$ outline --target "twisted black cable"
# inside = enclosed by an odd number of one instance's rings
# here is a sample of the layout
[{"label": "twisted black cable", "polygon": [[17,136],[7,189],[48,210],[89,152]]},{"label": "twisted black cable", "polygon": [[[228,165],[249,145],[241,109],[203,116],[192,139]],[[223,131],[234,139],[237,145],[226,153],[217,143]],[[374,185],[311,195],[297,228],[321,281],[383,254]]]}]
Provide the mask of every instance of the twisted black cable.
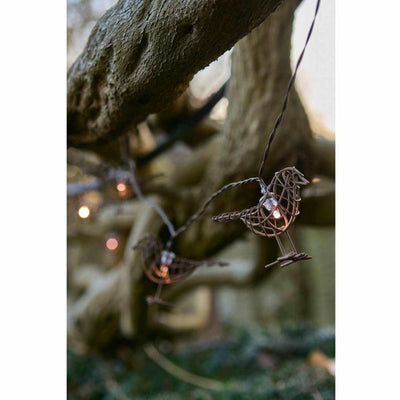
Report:
[{"label": "twisted black cable", "polygon": [[139,199],[143,201],[152,206],[161,218],[168,229],[171,236],[174,236],[176,233],[175,229],[172,223],[161,206],[160,206],[143,195],[136,178],[136,163],[131,157],[129,153],[129,139],[127,135],[120,137],[120,144],[121,154],[123,159],[128,165],[132,174],[129,175],[129,179],[133,189]]},{"label": "twisted black cable", "polygon": [[289,82],[283,102],[282,106],[281,111],[276,120],[272,130],[270,134],[268,142],[260,168],[258,174],[259,179],[262,180],[262,176],[265,166],[266,161],[269,154],[271,144],[275,136],[278,127],[281,122],[282,118],[287,106],[288,98],[296,77],[297,71],[300,65],[314,27],[314,25],[319,8],[320,4],[320,0],[317,0],[314,17],[311,24],[306,40],[305,44],[301,53],[297,61],[295,69],[293,74]]},{"label": "twisted black cable", "polygon": [[167,244],[167,249],[171,245],[174,238],[184,231],[198,218],[204,213],[211,202],[220,194],[229,188],[236,187],[247,183],[256,181],[258,182],[261,180],[257,177],[253,177],[243,180],[239,181],[230,183],[222,187],[217,191],[211,194],[207,200],[204,203],[201,209],[200,209],[187,220],[185,224],[180,227],[171,237]]}]

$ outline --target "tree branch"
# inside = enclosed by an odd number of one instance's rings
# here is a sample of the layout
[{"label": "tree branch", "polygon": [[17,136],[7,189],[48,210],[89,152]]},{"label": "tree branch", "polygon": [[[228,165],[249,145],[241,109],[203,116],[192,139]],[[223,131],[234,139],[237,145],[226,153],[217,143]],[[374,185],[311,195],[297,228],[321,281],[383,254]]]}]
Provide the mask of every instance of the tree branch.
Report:
[{"label": "tree branch", "polygon": [[170,286],[164,290],[164,298],[169,301],[173,300],[192,290],[197,287],[202,286],[210,287],[214,288],[223,286],[239,288],[247,287],[259,284],[269,278],[271,274],[275,272],[276,268],[265,269],[265,265],[276,258],[278,251],[275,241],[268,241],[263,237],[253,237],[252,240],[255,241],[255,250],[254,266],[244,271],[241,265],[240,268],[233,269],[233,267],[220,269],[204,269],[185,279]]},{"label": "tree branch", "polygon": [[212,95],[203,106],[196,110],[187,118],[175,125],[168,133],[168,139],[161,143],[151,152],[143,156],[139,156],[136,161],[138,166],[142,165],[156,157],[171,148],[176,141],[181,139],[191,133],[194,127],[202,121],[211,111],[218,102],[223,97],[227,83],[224,83],[219,90]]},{"label": "tree branch", "polygon": [[112,138],[123,134],[135,124],[143,120],[149,114],[159,111],[182,93],[195,73],[217,58],[260,23],[277,8],[282,0],[250,0],[246,2],[239,0],[145,0],[121,0],[105,14],[94,27],[84,51],[70,69],[68,75],[68,94],[67,98],[68,114],[68,143],[75,146],[84,145],[107,141]]}]

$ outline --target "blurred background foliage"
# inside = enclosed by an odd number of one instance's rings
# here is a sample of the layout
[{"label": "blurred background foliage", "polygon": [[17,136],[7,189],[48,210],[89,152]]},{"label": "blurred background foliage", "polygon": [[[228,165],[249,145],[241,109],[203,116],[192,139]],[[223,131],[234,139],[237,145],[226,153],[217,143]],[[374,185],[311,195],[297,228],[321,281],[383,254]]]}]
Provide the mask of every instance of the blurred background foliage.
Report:
[{"label": "blurred background foliage", "polygon": [[266,330],[258,325],[249,325],[241,328],[226,328],[226,340],[211,342],[172,352],[167,343],[158,343],[174,363],[201,376],[211,377],[220,381],[220,387],[214,390],[209,390],[189,384],[170,375],[153,362],[140,350],[133,352],[131,347],[120,348],[118,356],[103,356],[95,355],[84,357],[68,352],[69,399],[115,400],[120,399],[183,399],[244,399],[255,400],[267,399],[271,400],[280,399],[334,399],[335,387],[331,371],[314,362],[312,354],[316,355],[316,349],[329,357],[335,357],[333,329],[327,328],[317,330],[304,325],[285,326],[276,331]]},{"label": "blurred background foliage", "polygon": [[[224,390],[211,392],[176,379],[162,369],[143,352],[142,343],[128,343],[124,338],[113,348],[103,353],[83,354],[72,348],[68,350],[68,398],[73,399],[282,399],[334,399],[334,378],[322,362],[310,362],[310,353],[319,350],[328,358],[334,357],[335,287],[334,283],[335,243],[334,227],[297,225],[291,229],[298,247],[312,255],[313,259],[278,271],[256,286],[243,288],[229,287],[212,288],[200,287],[195,289],[187,306],[188,314],[197,313],[198,318],[197,327],[181,333],[168,331],[151,338],[159,349],[178,365],[196,374],[219,380],[224,386]],[[104,272],[111,271],[122,258],[132,221],[131,215],[136,206],[129,186],[117,186],[124,180],[111,179],[108,186],[101,185],[97,179],[70,162],[68,170],[68,183],[89,182],[93,186],[68,197],[68,301],[70,305],[78,300],[90,283]],[[333,91],[326,90],[334,87],[333,56],[333,2],[323,2],[321,6],[321,23],[317,26],[304,65],[300,71],[296,85],[315,134],[332,140],[334,136],[334,124]],[[82,51],[92,27],[106,10],[115,4],[116,0],[68,0],[68,68]],[[230,50],[194,77],[185,95],[191,110],[202,106],[209,96],[216,92],[230,76]],[[253,266],[256,250],[256,239],[250,233],[217,256],[229,262],[239,277]],[[142,151],[151,150],[168,136],[165,132],[169,127],[154,123],[160,116],[150,116],[148,122],[140,128]],[[297,57],[303,42],[304,29],[314,6],[307,1],[297,9],[292,42],[292,60]],[[220,131],[227,113],[228,99],[222,96],[207,118],[211,130]],[[171,150],[172,156],[183,157],[189,154],[190,142],[177,141]],[[323,58],[319,53],[322,41],[328,54]],[[158,171],[155,160],[148,168],[149,173]],[[326,186],[333,188],[334,182],[325,182]],[[182,299],[183,310],[187,300]]]}]

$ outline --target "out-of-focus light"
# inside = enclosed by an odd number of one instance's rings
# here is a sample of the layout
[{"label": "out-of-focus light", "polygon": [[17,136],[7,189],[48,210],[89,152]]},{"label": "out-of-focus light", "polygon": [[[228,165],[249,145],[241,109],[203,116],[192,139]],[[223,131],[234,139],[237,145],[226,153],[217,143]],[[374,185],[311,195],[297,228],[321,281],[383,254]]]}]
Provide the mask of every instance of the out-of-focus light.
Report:
[{"label": "out-of-focus light", "polygon": [[118,183],[116,187],[118,192],[125,192],[127,189],[127,187],[125,183],[119,182],[121,183]]},{"label": "out-of-focus light", "polygon": [[160,276],[164,278],[167,277],[169,269],[167,265],[163,264],[162,264],[160,268]]},{"label": "out-of-focus light", "polygon": [[80,218],[84,219],[88,218],[90,214],[90,210],[89,207],[84,205],[85,206],[81,206],[78,211],[78,214]]},{"label": "out-of-focus light", "polygon": [[118,246],[118,240],[115,238],[109,238],[108,240],[107,238],[106,245],[107,249],[111,250],[115,250]]},{"label": "out-of-focus light", "polygon": [[320,178],[316,177],[315,176],[312,180],[312,183],[316,183],[320,182]]},{"label": "out-of-focus light", "polygon": [[97,211],[101,205],[103,200],[102,195],[99,191],[95,190],[91,190],[82,194],[81,200],[81,204],[84,204],[89,207],[91,212]]},{"label": "out-of-focus light", "polygon": [[163,272],[167,272],[168,270],[168,266],[164,265],[161,265],[160,270]]}]

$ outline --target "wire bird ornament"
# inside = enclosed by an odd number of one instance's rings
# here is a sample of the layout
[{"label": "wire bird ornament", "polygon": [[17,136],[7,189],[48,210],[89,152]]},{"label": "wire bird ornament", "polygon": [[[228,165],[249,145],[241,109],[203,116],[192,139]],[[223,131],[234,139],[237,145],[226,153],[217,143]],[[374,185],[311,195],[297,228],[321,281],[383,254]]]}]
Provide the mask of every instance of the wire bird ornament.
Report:
[{"label": "wire bird ornament", "polygon": [[230,264],[224,262],[209,260],[196,261],[179,257],[170,250],[174,240],[177,236],[189,228],[190,225],[203,214],[212,200],[228,187],[240,185],[243,182],[236,182],[211,195],[206,201],[201,209],[187,219],[186,223],[178,229],[176,229],[164,210],[160,205],[150,200],[144,196],[140,188],[136,174],[136,163],[130,155],[129,146],[129,140],[128,135],[120,138],[121,155],[130,168],[129,181],[134,191],[139,199],[153,207],[163,221],[169,232],[169,238],[165,246],[164,246],[156,234],[148,233],[133,246],[132,250],[140,250],[142,254],[142,268],[148,279],[158,284],[155,296],[147,296],[146,300],[149,305],[156,304],[170,307],[172,304],[161,299],[160,297],[162,286],[173,283],[185,278],[194,272],[194,270],[201,266],[225,266]]},{"label": "wire bird ornament", "polygon": [[[265,267],[269,267],[277,264],[283,261],[282,267],[286,266],[294,262],[302,260],[310,259],[311,257],[304,253],[298,253],[287,230],[294,221],[299,213],[300,193],[300,185],[305,185],[309,183],[304,177],[303,174],[294,167],[287,167],[275,173],[274,177],[269,185],[263,190],[263,194],[259,201],[258,205],[239,211],[235,211],[223,213],[212,218],[215,222],[225,222],[239,219],[254,233],[262,236],[271,237],[275,237],[283,256]],[[285,232],[292,250],[287,252],[279,236]]]},{"label": "wire bird ornament", "polygon": [[[265,267],[265,268],[281,263],[281,268],[297,261],[311,259],[311,257],[304,253],[298,253],[288,232],[288,229],[292,224],[299,213],[300,193],[300,185],[305,185],[309,183],[304,177],[304,175],[294,167],[288,167],[276,172],[269,186],[267,186],[262,177],[272,142],[276,134],[277,129],[281,122],[287,106],[289,95],[294,83],[298,69],[300,65],[313,30],[320,3],[320,0],[317,0],[314,16],[303,48],[297,61],[294,72],[289,81],[280,112],[271,131],[258,174],[258,181],[260,185],[262,195],[257,205],[250,208],[239,211],[228,212],[212,217],[215,222],[226,222],[239,219],[254,233],[260,235],[268,237],[275,237],[281,252],[282,256]],[[287,252],[279,236],[285,233],[290,245],[290,251]],[[226,186],[233,186],[232,182]],[[219,190],[224,190],[224,187]]]},{"label": "wire bird ornament", "polygon": [[142,257],[142,268],[147,277],[153,282],[158,284],[155,296],[147,296],[146,300],[148,304],[157,304],[167,306],[172,306],[172,304],[165,301],[160,298],[161,290],[162,286],[176,282],[191,275],[198,267],[203,266],[214,266],[212,265],[225,266],[229,264],[213,260],[205,260],[199,261],[191,260],[179,257],[171,251],[165,249],[160,239],[152,233],[148,233],[132,248],[141,251]]}]

